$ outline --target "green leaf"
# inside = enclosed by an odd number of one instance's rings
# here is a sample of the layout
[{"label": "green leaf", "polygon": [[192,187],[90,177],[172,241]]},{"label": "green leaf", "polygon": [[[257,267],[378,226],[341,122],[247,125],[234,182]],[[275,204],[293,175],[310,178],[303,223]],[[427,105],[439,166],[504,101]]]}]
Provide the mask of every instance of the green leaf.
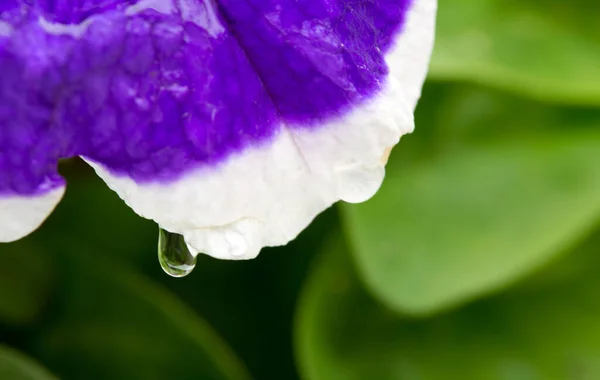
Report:
[{"label": "green leaf", "polygon": [[54,380],[55,378],[45,369],[38,365],[35,361],[21,353],[9,347],[0,344],[0,379],[13,380]]},{"label": "green leaf", "polygon": [[533,135],[519,139],[498,139],[468,146],[402,167],[392,165],[382,188],[373,199],[363,204],[343,206],[346,235],[351,242],[359,273],[371,291],[393,309],[414,314],[428,314],[502,287],[538,267],[586,233],[600,214],[600,132],[573,130]]},{"label": "green leaf", "polygon": [[52,322],[39,334],[35,346],[38,353],[57,373],[66,378],[126,380],[135,379],[193,379],[236,380],[249,378],[245,368],[207,323],[197,316],[179,300],[160,287],[137,275],[115,258],[106,261],[103,253],[91,249],[86,245],[65,241],[60,242],[63,286],[58,293],[59,298],[54,306],[57,312],[48,319]]},{"label": "green leaf", "polygon": [[475,302],[460,309],[433,317],[415,320],[399,316],[377,303],[364,291],[351,266],[346,248],[339,242],[331,245],[326,255],[319,261],[306,286],[297,310],[295,341],[298,365],[305,380],[357,380],[361,379],[442,380],[454,379],[467,380],[557,380],[568,379],[591,380],[600,378],[600,331],[597,327],[600,314],[599,280],[600,258],[597,254],[600,243],[600,233],[593,242],[560,260],[519,286],[503,294]]},{"label": "green leaf", "polygon": [[43,249],[27,240],[9,244],[0,244],[0,322],[12,325],[24,325],[32,323],[38,319],[46,304],[54,284],[54,268],[52,259],[43,253]]},{"label": "green leaf", "polygon": [[484,0],[447,0],[439,2],[436,45],[431,65],[430,78],[448,80],[467,80],[501,87],[543,99],[573,104],[600,104],[600,25],[597,20],[600,9],[600,3],[587,0]]}]

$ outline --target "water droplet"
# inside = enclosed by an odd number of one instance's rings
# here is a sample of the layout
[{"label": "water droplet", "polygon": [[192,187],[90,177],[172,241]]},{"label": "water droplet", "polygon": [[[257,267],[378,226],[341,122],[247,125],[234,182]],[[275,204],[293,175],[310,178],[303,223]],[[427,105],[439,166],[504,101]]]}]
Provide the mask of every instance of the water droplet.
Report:
[{"label": "water droplet", "polygon": [[173,277],[183,277],[192,272],[196,264],[196,257],[190,250],[185,242],[184,237],[179,234],[171,233],[161,228],[159,229],[158,252],[158,256],[161,267],[167,274]]}]

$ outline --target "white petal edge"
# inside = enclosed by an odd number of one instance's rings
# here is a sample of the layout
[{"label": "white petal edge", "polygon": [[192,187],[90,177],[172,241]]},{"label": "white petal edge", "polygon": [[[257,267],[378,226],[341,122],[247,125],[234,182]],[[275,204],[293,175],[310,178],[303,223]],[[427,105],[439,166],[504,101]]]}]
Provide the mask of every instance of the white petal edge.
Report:
[{"label": "white petal edge", "polygon": [[410,106],[414,110],[420,97],[423,84],[429,68],[429,63],[434,43],[437,6],[437,0],[413,0],[413,4],[407,15],[403,31],[395,45],[385,58],[390,70],[390,75],[397,78],[401,85],[406,98]]},{"label": "white petal edge", "polygon": [[126,176],[115,176],[100,164],[87,160],[101,178],[139,215],[155,221],[166,230],[184,235],[186,242],[193,250],[221,259],[250,259],[257,256],[262,247],[284,245],[294,238],[321,212],[339,200],[350,202],[362,202],[374,195],[383,181],[385,164],[390,151],[402,135],[413,131],[413,110],[419,98],[433,46],[436,0],[415,0],[408,14],[404,29],[396,44],[386,56],[390,74],[384,90],[367,103],[347,114],[316,129],[281,128],[271,141],[258,147],[253,147],[231,157],[217,167],[196,169],[179,180],[165,184],[152,183],[138,184]]},{"label": "white petal edge", "polygon": [[53,210],[61,199],[65,191],[65,187],[61,186],[42,194],[36,195],[0,195],[0,242],[11,242],[23,238],[38,228]]}]

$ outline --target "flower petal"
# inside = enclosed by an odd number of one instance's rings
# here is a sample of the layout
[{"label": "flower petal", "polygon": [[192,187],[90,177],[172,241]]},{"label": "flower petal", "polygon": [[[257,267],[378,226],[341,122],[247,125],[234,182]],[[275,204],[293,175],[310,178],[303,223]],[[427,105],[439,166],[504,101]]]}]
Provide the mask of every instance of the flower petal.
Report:
[{"label": "flower petal", "polygon": [[63,195],[64,191],[64,187],[59,187],[42,194],[32,195],[6,195],[0,196],[0,242],[9,242],[17,240],[27,235],[38,228],[59,202]]},{"label": "flower petal", "polygon": [[[295,237],[318,213],[340,199],[352,202],[364,201],[374,194],[383,179],[386,156],[402,134],[412,131],[412,110],[418,98],[432,47],[435,0],[390,0],[369,2],[318,0],[299,2],[288,0],[205,0],[108,1],[104,7],[58,7],[65,1],[49,1],[56,6],[34,8],[21,4],[28,11],[2,19],[10,21],[0,31],[0,68],[12,68],[20,86],[9,85],[2,74],[2,99],[18,99],[8,114],[30,114],[25,110],[36,109],[39,119],[21,121],[36,135],[53,143],[43,156],[44,162],[75,155],[83,156],[106,182],[140,215],[154,220],[169,231],[183,234],[191,248],[219,258],[238,259],[255,257],[263,246],[284,244]],[[30,151],[12,140],[9,149]],[[41,177],[54,175],[55,169],[47,166]],[[43,183],[39,180],[27,184],[35,191]]]}]

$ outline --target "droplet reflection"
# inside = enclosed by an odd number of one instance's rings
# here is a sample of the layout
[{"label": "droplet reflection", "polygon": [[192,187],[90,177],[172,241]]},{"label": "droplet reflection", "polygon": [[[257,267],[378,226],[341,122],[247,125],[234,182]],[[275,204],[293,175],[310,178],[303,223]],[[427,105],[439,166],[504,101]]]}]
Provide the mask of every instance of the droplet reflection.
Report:
[{"label": "droplet reflection", "polygon": [[161,267],[167,274],[173,277],[183,277],[192,272],[196,264],[196,256],[191,253],[182,235],[169,232],[161,228],[159,229],[158,250],[158,256]]}]

